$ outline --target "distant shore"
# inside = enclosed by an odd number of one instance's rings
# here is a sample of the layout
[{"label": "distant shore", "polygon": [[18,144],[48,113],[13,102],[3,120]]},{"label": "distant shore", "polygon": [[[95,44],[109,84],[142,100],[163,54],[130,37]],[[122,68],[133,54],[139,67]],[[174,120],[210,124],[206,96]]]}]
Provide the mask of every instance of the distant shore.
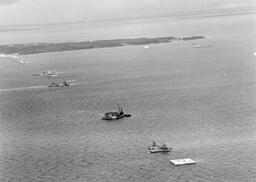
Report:
[{"label": "distant shore", "polygon": [[89,49],[100,48],[115,47],[133,45],[141,45],[154,44],[167,43],[175,41],[185,41],[206,38],[203,36],[188,36],[178,37],[166,36],[168,37],[146,38],[122,39],[105,40],[89,41],[75,42],[53,43],[36,43],[22,44],[0,45],[0,54],[6,54],[8,55],[13,54],[24,55],[41,53],[52,52],[68,51],[73,50]]}]

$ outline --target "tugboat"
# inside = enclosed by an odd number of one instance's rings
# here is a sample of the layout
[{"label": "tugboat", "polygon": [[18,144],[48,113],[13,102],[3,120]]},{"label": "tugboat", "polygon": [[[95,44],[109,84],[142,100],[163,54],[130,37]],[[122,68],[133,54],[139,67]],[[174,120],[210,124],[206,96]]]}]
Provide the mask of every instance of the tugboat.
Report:
[{"label": "tugboat", "polygon": [[104,120],[117,120],[121,119],[125,117],[131,117],[131,114],[126,114],[124,113],[122,108],[118,105],[120,104],[117,104],[118,108],[118,112],[109,112],[105,113],[105,116],[101,119]]},{"label": "tugboat", "polygon": [[170,152],[172,148],[170,147],[169,146],[167,143],[164,143],[162,146],[158,145],[153,139],[153,143],[151,147],[149,147],[150,153],[166,152]]}]

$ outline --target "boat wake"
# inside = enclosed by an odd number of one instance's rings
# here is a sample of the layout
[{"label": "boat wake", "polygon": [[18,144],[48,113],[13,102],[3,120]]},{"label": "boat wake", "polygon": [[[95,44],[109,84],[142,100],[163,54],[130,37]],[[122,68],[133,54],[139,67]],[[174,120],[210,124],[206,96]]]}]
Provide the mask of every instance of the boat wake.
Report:
[{"label": "boat wake", "polygon": [[24,87],[10,88],[4,89],[0,89],[0,92],[17,91],[19,91],[31,89],[35,89],[48,88],[47,86],[43,85],[38,85],[38,86]]},{"label": "boat wake", "polygon": [[[37,86],[21,87],[12,88],[0,89],[0,92],[3,92],[16,91],[30,90],[35,89],[48,89],[50,88],[46,85],[37,85]],[[70,86],[82,85],[86,83],[79,82],[81,83],[72,83]],[[60,87],[58,88],[62,88],[64,87]]]}]

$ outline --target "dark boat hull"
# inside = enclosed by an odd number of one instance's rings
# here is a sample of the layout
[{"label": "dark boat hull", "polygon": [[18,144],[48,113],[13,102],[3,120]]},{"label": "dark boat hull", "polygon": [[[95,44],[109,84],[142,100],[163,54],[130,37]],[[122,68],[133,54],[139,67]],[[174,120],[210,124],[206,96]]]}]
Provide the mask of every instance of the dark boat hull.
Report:
[{"label": "dark boat hull", "polygon": [[149,149],[150,153],[154,153],[165,152],[169,152],[173,149],[172,148],[168,148],[154,147],[149,147]]},{"label": "dark boat hull", "polygon": [[121,117],[103,117],[102,120],[118,120],[123,118],[123,116]]},{"label": "dark boat hull", "polygon": [[156,149],[158,150],[154,149],[156,150],[150,150],[150,153],[157,153],[161,152],[165,153],[166,152],[170,152],[172,150],[170,149]]},{"label": "dark boat hull", "polygon": [[109,117],[105,116],[101,119],[104,120],[117,120],[127,117],[131,117],[131,114],[122,114],[124,115],[116,116],[111,116]]}]

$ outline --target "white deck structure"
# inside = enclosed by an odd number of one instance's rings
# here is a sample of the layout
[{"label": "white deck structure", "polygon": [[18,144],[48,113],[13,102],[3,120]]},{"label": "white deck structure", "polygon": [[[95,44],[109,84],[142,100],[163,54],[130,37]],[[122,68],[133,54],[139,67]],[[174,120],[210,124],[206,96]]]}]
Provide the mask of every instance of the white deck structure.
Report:
[{"label": "white deck structure", "polygon": [[170,160],[171,163],[177,166],[180,165],[182,165],[195,164],[196,162],[189,158],[184,158],[186,159],[180,159]]}]

